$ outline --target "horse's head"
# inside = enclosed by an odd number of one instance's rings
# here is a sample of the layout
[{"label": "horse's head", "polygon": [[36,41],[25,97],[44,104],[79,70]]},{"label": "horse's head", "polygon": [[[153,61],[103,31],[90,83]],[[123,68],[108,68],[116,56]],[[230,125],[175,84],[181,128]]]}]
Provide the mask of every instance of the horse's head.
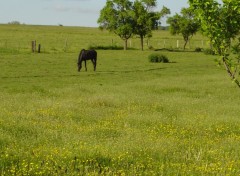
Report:
[{"label": "horse's head", "polygon": [[78,64],[78,71],[79,73],[82,67],[83,55],[83,54],[85,51],[85,49],[82,49],[79,54],[78,61],[77,66]]},{"label": "horse's head", "polygon": [[78,72],[80,72],[82,65],[81,67],[81,63],[78,63]]}]

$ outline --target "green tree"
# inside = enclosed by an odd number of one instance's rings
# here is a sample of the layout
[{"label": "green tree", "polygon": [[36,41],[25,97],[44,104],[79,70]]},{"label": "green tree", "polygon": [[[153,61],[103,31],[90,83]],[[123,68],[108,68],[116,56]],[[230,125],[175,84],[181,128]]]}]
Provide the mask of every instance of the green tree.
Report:
[{"label": "green tree", "polygon": [[232,42],[237,38],[240,31],[240,0],[224,0],[220,3],[216,0],[189,0],[190,5],[195,11],[199,20],[201,21],[201,26],[204,33],[210,40],[211,43],[214,50],[220,57],[218,61],[224,65],[226,70],[231,78],[238,86],[240,89],[240,84],[238,80],[240,63],[240,38],[237,40],[235,40],[236,44],[235,46],[232,46]]},{"label": "green tree", "polygon": [[164,9],[160,12],[155,12],[152,10],[155,6],[156,8],[156,0],[136,0],[133,5],[134,23],[134,33],[135,35],[139,35],[141,42],[141,50],[143,50],[143,41],[146,36],[149,37],[153,36],[152,35],[152,30],[158,28],[159,23],[159,19],[163,16],[170,13],[170,10],[165,7],[162,8]]},{"label": "green tree", "polygon": [[124,42],[124,50],[128,49],[127,48],[127,42],[129,38],[133,35],[134,24],[132,14],[132,2],[128,0],[107,0],[106,4],[102,10],[101,10],[99,19],[98,20],[99,26],[100,24],[100,29],[106,29],[112,32],[113,32],[121,38]]},{"label": "green tree", "polygon": [[10,21],[12,22],[8,22],[8,24],[14,25],[18,25],[22,24],[18,21]]},{"label": "green tree", "polygon": [[181,12],[181,16],[180,14],[175,14],[173,17],[169,17],[167,21],[167,22],[170,26],[170,33],[174,35],[179,34],[181,34],[182,35],[185,42],[184,45],[184,51],[185,49],[187,44],[190,40],[191,37],[198,31],[199,27],[199,23],[195,18],[195,16],[193,10],[189,8],[182,8]]}]

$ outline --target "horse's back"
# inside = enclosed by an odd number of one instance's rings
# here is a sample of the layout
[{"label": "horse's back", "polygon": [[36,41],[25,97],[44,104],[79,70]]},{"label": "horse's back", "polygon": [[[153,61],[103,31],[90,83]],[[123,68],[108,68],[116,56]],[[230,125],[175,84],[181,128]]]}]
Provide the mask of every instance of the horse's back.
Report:
[{"label": "horse's back", "polygon": [[87,53],[86,54],[88,59],[97,59],[97,52],[96,51],[92,49],[93,50],[86,50]]},{"label": "horse's back", "polygon": [[97,58],[97,54],[96,50],[92,50],[93,55],[96,60]]},{"label": "horse's back", "polygon": [[88,60],[95,59],[96,61],[97,57],[97,52],[94,50],[93,49],[89,50],[82,49],[79,54],[79,60]]}]

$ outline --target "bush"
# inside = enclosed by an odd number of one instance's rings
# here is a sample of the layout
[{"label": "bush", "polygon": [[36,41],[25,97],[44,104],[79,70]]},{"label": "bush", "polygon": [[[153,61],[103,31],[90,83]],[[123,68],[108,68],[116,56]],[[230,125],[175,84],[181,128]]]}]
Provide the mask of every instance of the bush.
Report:
[{"label": "bush", "polygon": [[196,49],[195,47],[195,52],[202,52],[202,48],[198,47]]},{"label": "bush", "polygon": [[99,45],[92,45],[88,46],[88,49],[103,50],[123,50],[123,47],[122,46],[112,45],[107,46]]},{"label": "bush", "polygon": [[18,21],[10,21],[12,22],[8,22],[8,24],[13,25],[18,25],[22,24]]},{"label": "bush", "polygon": [[209,55],[215,55],[215,52],[211,49],[204,49],[204,54]]},{"label": "bush", "polygon": [[159,54],[155,53],[150,55],[149,54],[148,58],[150,62],[157,63],[161,63],[159,62],[164,63],[168,63],[169,61],[168,57],[162,54]]}]

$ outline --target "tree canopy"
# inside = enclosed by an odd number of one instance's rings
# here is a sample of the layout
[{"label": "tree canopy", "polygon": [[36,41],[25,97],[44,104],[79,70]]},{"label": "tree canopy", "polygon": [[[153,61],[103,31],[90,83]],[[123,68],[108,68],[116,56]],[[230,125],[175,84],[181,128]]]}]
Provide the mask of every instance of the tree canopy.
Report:
[{"label": "tree canopy", "polygon": [[235,40],[236,45],[233,47],[232,42],[237,38],[240,31],[240,0],[223,0],[221,4],[216,0],[189,0],[192,9],[194,9],[197,15],[197,18],[200,20],[202,29],[204,34],[209,38],[215,52],[220,56],[219,61],[220,64],[223,63],[227,72],[233,81],[240,87],[240,84],[237,78],[239,76],[240,58],[240,38],[237,40]]},{"label": "tree canopy", "polygon": [[161,12],[156,12],[152,11],[152,7],[153,9],[156,5],[156,1],[154,0],[147,0],[149,1],[143,0],[136,0],[134,3],[133,7],[134,21],[135,22],[134,27],[134,33],[135,35],[139,35],[141,42],[141,48],[143,51],[143,40],[147,35],[147,37],[151,37],[152,35],[152,33],[151,33],[153,29],[157,29],[159,24],[159,19],[165,15],[170,14],[170,10],[165,7],[164,6]]},{"label": "tree canopy", "polygon": [[143,51],[143,40],[146,36],[149,37],[151,36],[151,31],[158,28],[160,18],[165,15],[170,13],[170,10],[165,7],[163,7],[162,11],[158,12],[153,11],[157,4],[155,0],[135,0],[134,2],[127,0],[107,0],[105,7],[101,10],[99,19],[98,20],[101,29],[106,29],[117,34],[120,38],[124,40],[124,49],[127,49],[127,40],[134,35],[139,36],[141,40],[141,48]]},{"label": "tree canopy", "polygon": [[170,33],[174,35],[179,34],[181,34],[182,35],[185,42],[183,48],[185,49],[186,46],[190,39],[198,30],[200,26],[198,21],[195,19],[195,15],[192,9],[188,8],[182,8],[181,13],[182,14],[176,14],[172,17],[169,17],[167,21],[167,22],[170,26]]},{"label": "tree canopy", "polygon": [[101,29],[106,29],[113,32],[118,35],[121,39],[123,39],[125,43],[124,48],[126,51],[127,47],[127,41],[133,34],[134,24],[132,15],[131,11],[132,7],[132,2],[131,2],[127,0],[107,0],[105,7],[101,10],[99,19],[98,20]]}]

